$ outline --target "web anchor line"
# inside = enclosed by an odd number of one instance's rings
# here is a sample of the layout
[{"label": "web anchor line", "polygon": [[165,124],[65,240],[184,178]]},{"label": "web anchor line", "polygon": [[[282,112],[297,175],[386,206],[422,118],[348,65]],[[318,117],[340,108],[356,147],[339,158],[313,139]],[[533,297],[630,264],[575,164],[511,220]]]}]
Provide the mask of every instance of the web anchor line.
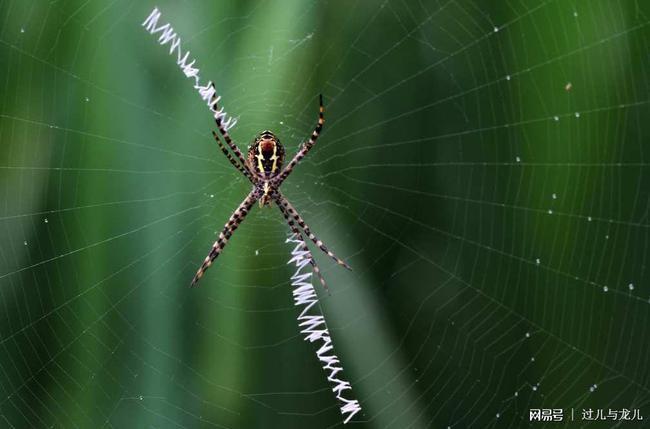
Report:
[{"label": "web anchor line", "polygon": [[156,7],[145,20],[142,25],[148,33],[153,34],[160,33],[158,43],[163,46],[169,44],[169,54],[171,55],[176,51],[176,62],[185,76],[194,80],[194,88],[199,94],[213,113],[215,120],[223,126],[226,131],[228,131],[237,124],[237,119],[229,116],[222,107],[218,110],[217,105],[221,98],[217,93],[213,82],[209,80],[206,85],[202,86],[200,82],[199,69],[193,66],[197,60],[193,59],[189,62],[190,51],[183,51],[181,47],[181,38],[175,31],[169,22],[163,25],[157,25],[161,15],[160,10]]},{"label": "web anchor line", "polygon": [[294,305],[302,308],[297,320],[305,341],[312,343],[320,341],[320,346],[315,354],[323,365],[323,369],[327,374],[327,380],[335,385],[332,389],[341,404],[340,410],[346,424],[362,409],[357,399],[348,399],[344,397],[344,392],[351,389],[351,383],[336,376],[343,370],[339,359],[334,353],[332,340],[324,316],[318,312],[318,298],[311,280],[313,274],[311,270],[305,272],[305,268],[310,266],[313,257],[301,237],[293,234],[286,239],[286,243],[292,243],[296,245],[291,253],[292,257],[287,264],[294,264],[298,268],[291,278],[291,284],[293,288]]}]

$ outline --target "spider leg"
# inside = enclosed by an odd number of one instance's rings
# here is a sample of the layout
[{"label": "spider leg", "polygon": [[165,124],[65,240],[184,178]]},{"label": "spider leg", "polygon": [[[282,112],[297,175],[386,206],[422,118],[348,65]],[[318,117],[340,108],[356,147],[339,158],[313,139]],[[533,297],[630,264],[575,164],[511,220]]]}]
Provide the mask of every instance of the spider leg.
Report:
[{"label": "spider leg", "polygon": [[256,201],[258,196],[254,189],[244,200],[233,213],[224,227],[217,240],[213,245],[209,253],[193,278],[190,286],[195,286],[205,272],[219,255],[236,229],[237,229]]},{"label": "spider leg", "polygon": [[[252,175],[249,167],[245,160],[241,151],[232,140],[227,130],[222,121],[222,116],[217,115],[215,118],[215,121],[220,132],[226,143],[230,148],[238,159],[242,166]],[[216,111],[217,105],[216,100],[213,105]]]},{"label": "spider leg", "polygon": [[277,186],[279,186],[289,175],[300,161],[304,158],[314,145],[320,134],[324,123],[324,110],[322,94],[319,97],[319,116],[317,124],[309,140],[303,144],[301,148],[287,165],[276,180]]},{"label": "spider leg", "polygon": [[212,131],[213,136],[219,145],[219,146],[224,154],[233,166],[239,170],[243,174],[253,183],[255,182],[250,172],[246,168],[239,164],[239,163],[228,151],[219,138],[216,132]]},{"label": "spider leg", "polygon": [[297,227],[294,222],[278,203],[278,206],[282,212],[287,223],[290,228],[296,237],[302,241],[302,250],[305,251],[313,268],[314,271],[318,277],[324,289],[330,294],[330,292],[325,280],[320,270],[311,253],[303,240],[301,231]]},{"label": "spider leg", "polygon": [[276,201],[285,218],[293,218],[304,232],[319,248],[322,251],[332,258],[336,263],[352,271],[352,269],[348,264],[338,257],[324,245],[325,244],[311,232],[310,227],[305,222],[300,215],[287,199],[282,195],[280,194]]}]

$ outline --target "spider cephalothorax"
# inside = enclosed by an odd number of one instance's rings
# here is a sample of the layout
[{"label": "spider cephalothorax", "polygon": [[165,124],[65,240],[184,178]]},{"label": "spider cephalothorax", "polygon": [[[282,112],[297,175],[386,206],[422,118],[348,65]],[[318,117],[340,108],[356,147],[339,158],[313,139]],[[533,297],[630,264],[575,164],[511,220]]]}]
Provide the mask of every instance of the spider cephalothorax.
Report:
[{"label": "spider cephalothorax", "polygon": [[[286,167],[282,168],[285,152],[281,143],[271,131],[263,131],[253,142],[249,147],[246,159],[230,137],[219,115],[216,120],[219,131],[232,153],[222,143],[217,133],[213,131],[213,135],[225,155],[234,167],[238,169],[253,185],[253,189],[231,216],[192,281],[191,285],[195,285],[218,256],[257,200],[261,206],[270,205],[273,201],[278,207],[292,231],[299,239],[304,232],[322,251],[335,260],[338,264],[350,269],[346,263],[332,253],[311,231],[309,227],[291,204],[282,194],[279,189],[283,182],[314,145],[322,129],[324,121],[324,109],[321,95],[318,122],[309,140],[303,144],[299,150]],[[326,284],[313,258],[310,262],[325,288]]]},{"label": "spider cephalothorax", "polygon": [[270,131],[266,130],[261,133],[253,142],[249,147],[248,152],[248,166],[261,177],[270,178],[275,177],[281,170],[284,159],[285,152],[283,146],[274,134]]}]

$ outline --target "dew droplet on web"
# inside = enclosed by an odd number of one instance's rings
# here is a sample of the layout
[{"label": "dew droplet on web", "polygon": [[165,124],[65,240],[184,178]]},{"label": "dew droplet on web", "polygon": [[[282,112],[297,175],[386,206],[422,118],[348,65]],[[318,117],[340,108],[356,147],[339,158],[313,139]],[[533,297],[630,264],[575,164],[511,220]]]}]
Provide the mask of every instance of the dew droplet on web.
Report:
[{"label": "dew droplet on web", "polygon": [[500,418],[500,413],[496,413],[496,417],[497,419]]},{"label": "dew droplet on web", "polygon": [[536,260],[536,264],[539,265],[541,261],[540,260],[538,257]]},{"label": "dew droplet on web", "polygon": [[580,113],[579,112],[575,112],[575,116],[576,118],[580,118]]},{"label": "dew droplet on web", "polygon": [[510,81],[511,80],[511,76],[509,75],[507,75],[506,78],[506,80]]},{"label": "dew droplet on web", "polygon": [[210,198],[214,198],[214,194],[210,194]]},{"label": "dew droplet on web", "polygon": [[530,338],[530,333],[528,332],[526,332],[525,336],[527,337],[525,338]]},{"label": "dew droplet on web", "polygon": [[592,217],[590,215],[588,218],[589,223],[590,222],[592,221]]},{"label": "dew droplet on web", "polygon": [[608,286],[604,286],[603,289],[604,292],[608,292]]},{"label": "dew droplet on web", "polygon": [[572,88],[572,84],[571,82],[567,82],[564,87],[565,91],[570,91]]},{"label": "dew droplet on web", "polygon": [[44,223],[48,223],[49,222],[47,218],[45,218],[44,221]]},{"label": "dew droplet on web", "polygon": [[515,397],[518,397],[518,393],[517,390],[514,394]]},{"label": "dew droplet on web", "polygon": [[634,290],[634,286],[631,282],[628,286],[629,291],[630,290]]},{"label": "dew droplet on web", "polygon": [[535,362],[535,357],[531,357],[531,362]]},{"label": "dew droplet on web", "polygon": [[499,28],[495,26],[493,30],[495,33],[499,31]]},{"label": "dew droplet on web", "polygon": [[28,245],[27,241],[24,241],[23,243],[26,247]]},{"label": "dew droplet on web", "polygon": [[553,117],[554,121],[559,121],[559,117],[557,116],[555,116]]},{"label": "dew droplet on web", "polygon": [[516,158],[516,162],[521,162],[521,159],[518,155]]},{"label": "dew droplet on web", "polygon": [[578,15],[577,11],[574,11],[573,14],[574,17],[578,17]]},{"label": "dew droplet on web", "polygon": [[532,386],[532,390],[535,391],[537,391],[537,386]]},{"label": "dew droplet on web", "polygon": [[20,30],[21,33],[25,33],[25,30],[22,26]]},{"label": "dew droplet on web", "polygon": [[552,199],[556,200],[557,198],[557,194],[555,193],[552,194]]},{"label": "dew droplet on web", "polygon": [[85,102],[89,102],[90,101],[89,97],[85,97],[84,100]]},{"label": "dew droplet on web", "polygon": [[255,250],[255,255],[258,256],[259,254],[259,250]]},{"label": "dew droplet on web", "polygon": [[548,211],[548,214],[553,214],[553,212],[550,208]]}]

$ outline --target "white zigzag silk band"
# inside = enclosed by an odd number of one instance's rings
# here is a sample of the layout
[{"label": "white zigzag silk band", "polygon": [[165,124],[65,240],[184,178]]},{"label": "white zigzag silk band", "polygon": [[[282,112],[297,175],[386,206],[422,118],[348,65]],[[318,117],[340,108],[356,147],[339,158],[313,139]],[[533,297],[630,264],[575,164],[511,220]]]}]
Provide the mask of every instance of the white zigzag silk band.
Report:
[{"label": "white zigzag silk band", "polygon": [[328,381],[334,384],[332,391],[336,394],[336,398],[341,402],[340,411],[344,418],[344,423],[348,423],[361,409],[359,402],[354,399],[348,399],[343,396],[345,390],[351,390],[351,384],[337,376],[343,369],[338,358],[333,352],[333,344],[323,315],[318,312],[318,297],[311,281],[313,271],[304,269],[310,265],[312,256],[301,237],[293,234],[285,241],[297,245],[292,252],[292,259],[287,263],[296,265],[297,269],[291,278],[293,290],[294,305],[303,308],[297,319],[305,340],[312,343],[320,341],[320,346],[316,353],[317,357],[321,361],[326,372]]},{"label": "white zigzag silk band", "polygon": [[194,87],[213,113],[215,119],[220,120],[225,129],[228,130],[236,125],[237,119],[228,116],[223,107],[217,111],[216,107],[222,96],[217,96],[214,84],[210,81],[204,86],[200,85],[199,69],[194,67],[196,60],[194,59],[188,62],[190,51],[183,52],[181,48],[181,38],[174,30],[170,23],[158,26],[158,22],[161,16],[161,13],[158,8],[155,8],[141,25],[151,34],[161,33],[157,42],[162,45],[170,44],[169,54],[171,55],[176,51],[176,62],[186,77],[194,79]]},{"label": "white zigzag silk band", "polygon": [[[323,315],[318,313],[318,299],[311,281],[312,271],[303,272],[306,266],[310,265],[312,258],[311,254],[302,238],[295,235],[288,237],[287,242],[295,243],[296,247],[292,252],[292,258],[288,263],[294,263],[297,269],[291,279],[293,288],[294,304],[303,308],[298,318],[301,333],[305,335],[305,340],[313,343],[320,340],[321,344],[316,354],[327,374],[328,381],[334,384],[332,390],[341,403],[340,410],[344,418],[344,423],[348,423],[361,409],[359,402],[354,399],[348,399],[343,396],[345,391],[351,390],[351,384],[347,381],[338,378],[337,374],[343,371],[338,358],[333,352],[333,344]],[[157,25],[162,13],[155,7],[142,24],[150,34],[160,33],[158,44],[163,45],[170,44],[169,54],[176,52],[176,62],[186,77],[194,79],[194,87],[213,113],[215,118],[228,130],[237,124],[237,119],[228,116],[223,107],[217,111],[216,107],[221,98],[216,93],[215,85],[210,81],[204,86],[200,85],[199,69],[194,67],[195,59],[188,62],[190,52],[181,50],[181,39],[170,24]]]}]

